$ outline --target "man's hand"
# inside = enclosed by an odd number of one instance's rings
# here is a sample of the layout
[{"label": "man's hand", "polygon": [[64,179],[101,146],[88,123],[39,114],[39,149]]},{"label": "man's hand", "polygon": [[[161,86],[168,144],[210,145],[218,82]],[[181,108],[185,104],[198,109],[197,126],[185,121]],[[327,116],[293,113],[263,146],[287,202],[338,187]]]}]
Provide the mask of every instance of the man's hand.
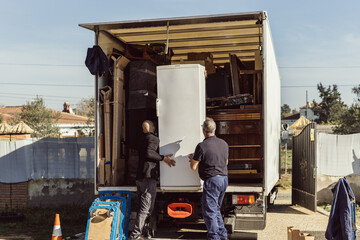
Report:
[{"label": "man's hand", "polygon": [[166,155],[163,160],[163,162],[164,162],[170,167],[175,166],[176,164],[175,160],[174,160],[170,157],[174,156],[171,154],[170,155]]},{"label": "man's hand", "polygon": [[188,157],[189,157],[190,169],[194,171],[196,171],[199,163],[200,162],[193,159],[194,154],[189,154]]}]

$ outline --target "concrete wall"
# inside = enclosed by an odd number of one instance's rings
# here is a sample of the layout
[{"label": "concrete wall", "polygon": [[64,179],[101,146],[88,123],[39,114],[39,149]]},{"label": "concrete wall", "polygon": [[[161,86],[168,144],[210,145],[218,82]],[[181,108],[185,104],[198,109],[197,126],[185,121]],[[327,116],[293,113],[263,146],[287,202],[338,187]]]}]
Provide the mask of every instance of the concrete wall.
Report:
[{"label": "concrete wall", "polygon": [[[318,202],[323,203],[330,203],[331,205],[333,198],[333,194],[331,190],[336,184],[341,177],[330,176],[319,174],[318,173],[317,184],[317,198]],[[360,175],[348,175],[347,178],[354,193],[357,200],[360,199]]]},{"label": "concrete wall", "polygon": [[28,195],[29,193],[28,207],[58,207],[66,205],[83,205],[90,206],[95,197],[94,192],[94,184],[93,179],[42,179],[38,180],[30,180],[28,184]]}]

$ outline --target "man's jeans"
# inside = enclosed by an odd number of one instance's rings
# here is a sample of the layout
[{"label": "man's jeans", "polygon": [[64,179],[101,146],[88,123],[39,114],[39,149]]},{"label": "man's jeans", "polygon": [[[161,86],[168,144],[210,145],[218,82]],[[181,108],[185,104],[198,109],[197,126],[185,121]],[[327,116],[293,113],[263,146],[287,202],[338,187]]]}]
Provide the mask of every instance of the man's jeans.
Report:
[{"label": "man's jeans", "polygon": [[136,181],[137,186],[137,190],[139,201],[139,208],[134,227],[130,237],[134,238],[139,237],[142,233],[146,220],[150,215],[153,211],[155,202],[157,181],[153,179],[145,178],[145,179],[138,181]]},{"label": "man's jeans", "polygon": [[225,228],[220,210],[222,203],[228,184],[228,176],[215,176],[205,180],[203,185],[202,204],[202,210],[203,216],[208,232],[207,236],[209,240],[227,239],[227,232]]}]

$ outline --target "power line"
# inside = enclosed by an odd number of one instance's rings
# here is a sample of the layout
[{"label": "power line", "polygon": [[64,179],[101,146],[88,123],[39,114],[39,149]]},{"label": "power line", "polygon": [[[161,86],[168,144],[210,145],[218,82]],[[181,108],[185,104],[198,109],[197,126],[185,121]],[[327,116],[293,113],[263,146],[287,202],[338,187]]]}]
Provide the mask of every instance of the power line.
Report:
[{"label": "power line", "polygon": [[[15,99],[15,101],[11,100],[13,102],[23,102],[25,101],[26,102],[34,100],[30,97],[25,98],[21,98],[14,96],[0,96],[0,98],[1,100],[0,101],[0,105],[1,105],[1,101],[4,101],[11,99]],[[44,99],[45,101],[45,103],[51,102],[52,103],[60,103],[58,102],[62,103],[66,100],[62,98],[63,99]]]},{"label": "power line", "polygon": [[27,96],[34,97],[38,96],[42,97],[57,98],[66,98],[81,99],[81,97],[77,97],[61,96],[50,95],[34,94],[30,94],[14,93],[1,93],[0,91],[0,95],[6,95],[13,96],[11,95],[23,96]]},{"label": "power line", "polygon": [[29,83],[17,83],[11,82],[13,83],[5,82],[0,82],[0,85],[19,85],[24,86],[22,85],[31,86],[40,86],[57,87],[95,87],[92,85],[87,85],[65,84],[45,84]]},{"label": "power line", "polygon": [[[281,86],[281,88],[305,88],[303,87],[310,88],[317,87],[317,85],[299,85],[295,86]],[[354,85],[337,85],[337,87],[355,87],[359,85],[356,84],[352,84]]]},{"label": "power line", "polygon": [[50,64],[34,63],[28,63],[30,64],[24,63],[0,63],[0,65],[11,66],[38,66],[55,67],[86,67],[85,65],[81,65],[65,64]]}]

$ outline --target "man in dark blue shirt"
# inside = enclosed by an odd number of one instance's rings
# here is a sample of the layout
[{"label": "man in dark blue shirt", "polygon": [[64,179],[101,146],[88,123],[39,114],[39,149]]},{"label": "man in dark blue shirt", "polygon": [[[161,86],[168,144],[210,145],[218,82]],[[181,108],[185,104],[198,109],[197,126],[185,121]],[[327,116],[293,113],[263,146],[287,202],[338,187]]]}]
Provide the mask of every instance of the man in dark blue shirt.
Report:
[{"label": "man in dark blue shirt", "polygon": [[202,208],[203,217],[208,231],[208,239],[211,240],[227,239],[227,232],[224,225],[220,209],[228,184],[228,173],[227,169],[228,159],[228,144],[223,140],[215,136],[216,124],[211,118],[206,118],[202,126],[205,139],[200,143],[197,146],[194,153],[189,155],[190,161],[190,168],[195,171],[198,169],[199,175],[203,181]]}]

